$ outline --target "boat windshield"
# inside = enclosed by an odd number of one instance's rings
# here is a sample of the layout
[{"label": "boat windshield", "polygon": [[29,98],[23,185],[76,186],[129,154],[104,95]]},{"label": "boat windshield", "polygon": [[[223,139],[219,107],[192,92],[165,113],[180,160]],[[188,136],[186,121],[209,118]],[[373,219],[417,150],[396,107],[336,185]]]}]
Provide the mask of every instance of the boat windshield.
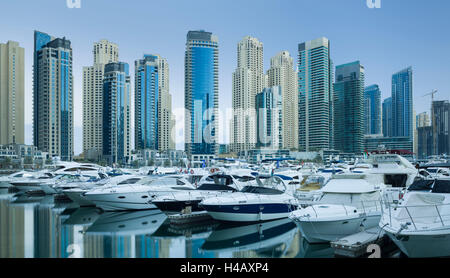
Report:
[{"label": "boat windshield", "polygon": [[425,191],[433,193],[450,193],[450,180],[416,180],[408,189],[408,191]]},{"label": "boat windshield", "polygon": [[248,193],[260,194],[267,195],[274,195],[283,194],[283,192],[279,190],[271,188],[256,186],[245,186],[241,191],[241,192]]},{"label": "boat windshield", "polygon": [[434,180],[416,180],[409,186],[408,191],[428,191],[432,189],[432,186],[434,182]]},{"label": "boat windshield", "polygon": [[431,192],[434,193],[450,193],[450,180],[436,180],[434,184],[433,188]]}]

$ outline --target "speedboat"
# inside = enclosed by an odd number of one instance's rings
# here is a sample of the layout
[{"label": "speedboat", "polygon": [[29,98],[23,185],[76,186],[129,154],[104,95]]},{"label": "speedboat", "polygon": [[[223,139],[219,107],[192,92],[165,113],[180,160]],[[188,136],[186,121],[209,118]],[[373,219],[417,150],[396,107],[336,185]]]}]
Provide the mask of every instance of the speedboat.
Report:
[{"label": "speedboat", "polygon": [[296,189],[294,185],[286,184],[284,180],[277,176],[272,176],[261,181],[260,177],[256,178],[258,185],[247,185],[240,192],[231,193],[218,197],[213,197],[205,199],[200,202],[200,206],[204,208],[212,218],[220,221],[243,222],[255,222],[279,219],[288,217],[289,213],[297,208],[297,203],[293,194]]},{"label": "speedboat", "polygon": [[180,213],[184,209],[187,207],[191,207],[190,211],[203,211],[203,207],[199,207],[199,203],[206,198],[215,197],[228,193],[235,192],[243,188],[237,180],[231,175],[218,173],[216,174],[206,176],[201,179],[196,189],[169,194],[153,199],[152,203],[158,207],[162,211],[168,214]]},{"label": "speedboat", "polygon": [[153,209],[157,207],[151,202],[153,198],[182,190],[194,190],[195,188],[182,176],[154,177],[148,176],[133,184],[126,184],[114,186],[105,186],[94,189],[83,194],[89,201],[93,202],[96,206],[101,208],[106,211],[130,210]]},{"label": "speedboat", "polygon": [[31,172],[27,171],[21,171],[2,177],[0,177],[0,188],[7,188],[11,187],[11,183],[10,182],[18,179],[29,178],[33,178],[36,173]]},{"label": "speedboat", "polygon": [[66,189],[74,188],[78,187],[82,185],[93,183],[102,180],[98,174],[92,175],[68,174],[58,174],[53,178],[49,179],[44,182],[40,184],[40,189],[46,194],[55,194],[62,193]]},{"label": "speedboat", "polygon": [[91,201],[86,197],[84,193],[88,192],[93,189],[103,187],[101,186],[110,187],[117,185],[129,185],[134,184],[144,178],[144,176],[134,175],[121,175],[115,177],[102,179],[96,182],[88,183],[74,184],[70,184],[70,186],[66,186],[62,191],[66,196],[81,207],[95,206],[95,203]]},{"label": "speedboat", "polygon": [[369,180],[371,177],[364,174],[343,174],[333,176],[325,186],[321,190],[322,193],[321,198],[308,207],[299,209],[291,213],[288,217],[298,225],[303,236],[311,243],[327,242],[336,240],[341,238],[358,232],[363,228],[369,228],[377,226],[381,216],[381,191],[385,186],[383,183]]},{"label": "speedboat", "polygon": [[383,213],[379,225],[390,238],[399,248],[403,253],[409,257],[446,257],[450,256],[450,179],[425,179],[421,180],[417,180],[410,186],[405,194],[398,204],[387,203],[383,204]]},{"label": "speedboat", "polygon": [[34,191],[41,190],[41,184],[45,183],[50,180],[56,177],[55,176],[54,174],[50,172],[36,172],[32,177],[26,176],[22,178],[15,179],[10,181],[10,184],[15,188],[21,191]]}]

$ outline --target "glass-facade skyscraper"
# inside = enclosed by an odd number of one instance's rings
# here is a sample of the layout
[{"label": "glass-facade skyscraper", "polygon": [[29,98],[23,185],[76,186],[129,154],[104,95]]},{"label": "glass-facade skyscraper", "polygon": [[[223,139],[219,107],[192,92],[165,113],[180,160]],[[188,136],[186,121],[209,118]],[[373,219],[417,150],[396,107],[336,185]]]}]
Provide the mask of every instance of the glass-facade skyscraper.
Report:
[{"label": "glass-facade skyscraper", "polygon": [[188,31],[187,38],[185,56],[185,151],[190,158],[195,160],[212,158],[217,152],[218,124],[218,57],[219,53],[217,36],[213,35],[211,32],[199,31]]},{"label": "glass-facade skyscraper", "polygon": [[409,67],[392,75],[392,137],[405,136],[409,137],[413,140],[414,127],[413,126],[413,100],[412,77],[412,69],[413,68]]},{"label": "glass-facade skyscraper", "polygon": [[[63,160],[70,161],[73,157],[73,86],[72,63],[72,53],[71,42],[63,38],[59,38],[53,39],[46,34],[35,31],[35,35],[34,96],[34,136],[35,144],[40,151],[48,152],[51,157],[59,157]],[[49,38],[49,42],[45,43]]]},{"label": "glass-facade skyscraper", "polygon": [[332,144],[333,123],[332,118],[333,112],[333,104],[332,100],[333,90],[333,75],[332,62],[330,58],[330,41],[326,38],[319,38],[314,40],[299,44],[298,49],[298,107],[299,113],[298,117],[299,131],[299,149],[302,151],[308,151],[324,149],[329,149]]},{"label": "glass-facade skyscraper", "polygon": [[144,55],[144,59],[135,61],[135,149],[149,149],[158,150],[158,135],[159,85],[158,57],[154,55]]},{"label": "glass-facade skyscraper", "polygon": [[364,148],[364,124],[363,120],[364,108],[364,88],[365,74],[364,68],[358,61],[347,64],[336,66],[336,81],[334,84],[334,96],[333,100],[334,108],[334,113],[333,120],[335,121],[334,128],[334,149],[349,153],[361,153]]},{"label": "glass-facade skyscraper", "polygon": [[390,97],[384,100],[382,104],[382,126],[383,136],[386,137],[392,137],[392,98]]},{"label": "glass-facade skyscraper", "polygon": [[374,84],[366,87],[364,93],[364,134],[368,135],[373,134],[381,134],[382,132],[381,128],[382,126],[381,92],[378,85]]},{"label": "glass-facade skyscraper", "polygon": [[257,148],[279,149],[283,149],[283,103],[281,86],[272,86],[274,87],[264,88],[262,92],[256,95],[255,99],[257,118]]},{"label": "glass-facade skyscraper", "polygon": [[126,163],[130,153],[130,87],[129,64],[121,62],[105,64],[104,80],[103,83],[103,158],[109,163]]}]

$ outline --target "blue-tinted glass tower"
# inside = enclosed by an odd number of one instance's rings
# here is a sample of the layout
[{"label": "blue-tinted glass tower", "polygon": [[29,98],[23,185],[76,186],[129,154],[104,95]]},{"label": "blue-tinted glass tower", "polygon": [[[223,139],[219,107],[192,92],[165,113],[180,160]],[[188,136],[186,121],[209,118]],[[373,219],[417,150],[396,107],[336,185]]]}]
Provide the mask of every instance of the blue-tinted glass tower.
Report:
[{"label": "blue-tinted glass tower", "polygon": [[149,149],[158,150],[158,123],[159,107],[160,103],[159,96],[159,75],[158,56],[152,55],[144,55],[143,59],[135,61],[135,149]]},{"label": "blue-tinted glass tower", "polygon": [[103,158],[110,163],[127,163],[130,150],[130,84],[129,67],[127,63],[118,62],[105,65],[105,70],[103,84]]},{"label": "blue-tinted glass tower", "polygon": [[391,97],[384,99],[382,106],[382,126],[383,136],[386,137],[392,137],[393,132],[392,131],[392,99]]},{"label": "blue-tinted glass tower", "polygon": [[257,117],[257,148],[280,149],[283,147],[283,120],[282,115],[283,109],[282,92],[280,86],[275,86],[268,88],[264,88],[262,92],[256,95],[255,101]]},{"label": "blue-tinted glass tower", "polygon": [[411,138],[411,142],[413,139],[413,100],[412,77],[412,69],[413,68],[409,67],[392,75],[392,137],[405,136]]},{"label": "blue-tinted glass tower", "polygon": [[364,134],[368,135],[373,134],[382,134],[381,125],[382,127],[381,118],[381,92],[378,85],[374,84],[365,88],[364,95]]},{"label": "blue-tinted glass tower", "polygon": [[359,61],[342,65],[336,67],[336,81],[334,84],[334,97],[333,101],[334,107],[334,149],[348,153],[361,153],[364,148],[364,126],[363,122],[364,104],[364,80],[365,82],[364,68]]},{"label": "blue-tinted glass tower", "polygon": [[73,85],[72,62],[72,51],[70,41],[63,38],[58,38],[54,39],[43,33],[35,32],[34,97],[34,142],[38,149],[49,153],[52,157],[56,156],[66,161],[72,160],[73,156]]},{"label": "blue-tinted glass tower", "polygon": [[185,57],[185,151],[192,160],[212,158],[217,152],[218,122],[217,123],[218,109],[218,38],[210,32],[200,31],[188,31],[187,38]]}]

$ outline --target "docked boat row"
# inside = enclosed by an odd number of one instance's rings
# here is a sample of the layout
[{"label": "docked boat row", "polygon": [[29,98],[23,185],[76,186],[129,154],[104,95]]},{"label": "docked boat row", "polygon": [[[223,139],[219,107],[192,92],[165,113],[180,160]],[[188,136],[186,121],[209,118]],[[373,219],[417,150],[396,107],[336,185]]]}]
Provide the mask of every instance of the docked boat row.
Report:
[{"label": "docked boat row", "polygon": [[288,219],[297,225],[304,239],[312,244],[332,242],[353,234],[379,226],[399,247],[406,255],[415,256],[414,250],[409,249],[418,241],[430,248],[430,255],[435,255],[438,246],[441,255],[450,254],[450,246],[426,244],[425,238],[450,239],[450,207],[448,195],[450,178],[446,169],[418,169],[402,156],[390,154],[370,155],[367,160],[351,164],[334,163],[325,167],[313,164],[293,165],[279,162],[260,165],[224,164],[206,168],[188,168],[184,169],[170,168],[129,170],[125,169],[107,169],[89,164],[67,165],[58,167],[52,171],[19,172],[0,180],[3,187],[12,187],[25,192],[39,190],[45,194],[57,194],[65,196],[81,207],[91,206],[106,211],[117,211],[159,209],[172,219],[189,216],[194,219],[196,215],[209,217],[222,222],[261,222],[282,219]]}]

